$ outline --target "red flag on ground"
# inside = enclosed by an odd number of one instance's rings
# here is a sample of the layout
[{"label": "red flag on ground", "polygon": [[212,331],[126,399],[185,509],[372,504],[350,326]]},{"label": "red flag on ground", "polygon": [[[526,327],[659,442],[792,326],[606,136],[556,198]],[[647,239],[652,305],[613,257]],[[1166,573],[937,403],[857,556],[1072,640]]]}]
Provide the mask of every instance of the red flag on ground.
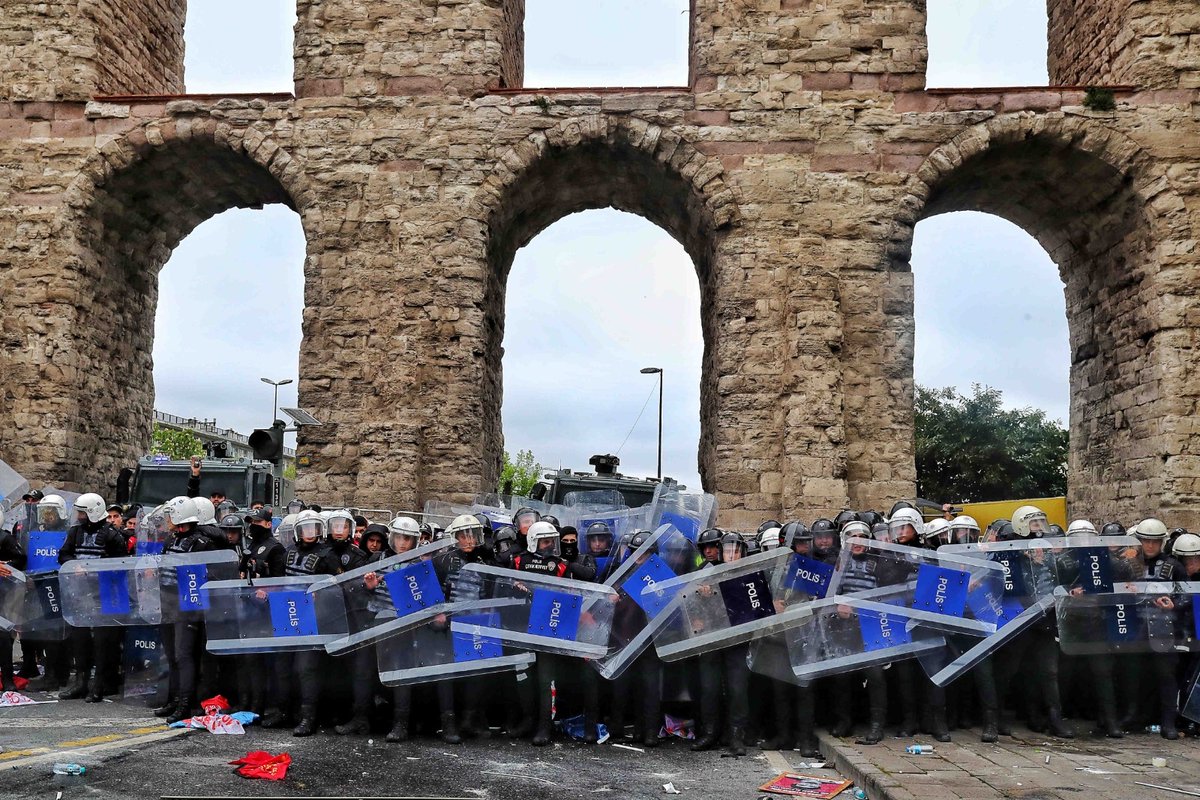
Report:
[{"label": "red flag on ground", "polygon": [[229,762],[232,765],[240,765],[236,773],[247,778],[255,778],[271,780],[281,780],[285,778],[292,757],[287,753],[275,755],[265,751],[251,751],[239,759]]}]

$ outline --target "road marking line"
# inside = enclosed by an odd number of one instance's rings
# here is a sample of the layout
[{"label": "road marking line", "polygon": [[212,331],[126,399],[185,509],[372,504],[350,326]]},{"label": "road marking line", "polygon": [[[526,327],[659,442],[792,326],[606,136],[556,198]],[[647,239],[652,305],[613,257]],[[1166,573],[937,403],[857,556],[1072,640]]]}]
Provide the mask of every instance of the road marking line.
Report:
[{"label": "road marking line", "polygon": [[779,750],[764,750],[763,753],[771,767],[781,772],[791,772],[792,768],[787,760]]},{"label": "road marking line", "polygon": [[[102,737],[108,739],[116,739],[80,747],[73,747],[63,750],[47,748],[37,748],[40,754],[32,754],[25,757],[2,762],[4,770],[55,759],[60,759],[65,756],[79,757],[98,752],[159,741],[187,734],[193,729],[180,728],[163,730],[158,732],[139,736],[124,735],[112,737]],[[55,747],[65,747],[71,743],[64,743]]]},{"label": "road marking line", "polygon": [[0,761],[4,761],[35,754],[41,753],[50,752],[50,748],[43,747],[39,747],[0,753]]}]

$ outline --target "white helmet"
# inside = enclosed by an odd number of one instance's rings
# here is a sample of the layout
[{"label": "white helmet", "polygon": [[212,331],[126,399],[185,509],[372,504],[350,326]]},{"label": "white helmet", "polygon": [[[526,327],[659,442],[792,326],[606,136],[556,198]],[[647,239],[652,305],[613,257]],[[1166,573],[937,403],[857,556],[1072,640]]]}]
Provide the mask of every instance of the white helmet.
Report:
[{"label": "white helmet", "polygon": [[1022,538],[1040,538],[1049,532],[1049,524],[1046,514],[1039,508],[1032,506],[1022,506],[1015,511],[1011,522],[1015,534]]},{"label": "white helmet", "polygon": [[1179,558],[1186,557],[1200,556],[1200,536],[1192,533],[1185,533],[1178,537],[1172,547],[1172,555]]},{"label": "white helmet", "polygon": [[1160,540],[1164,541],[1168,538],[1169,534],[1168,530],[1163,522],[1155,518],[1148,518],[1139,522],[1135,527],[1136,531],[1132,534],[1140,539]]},{"label": "white helmet", "polygon": [[759,546],[764,550],[774,549],[781,546],[781,528],[776,527],[772,527],[763,531],[759,536]]},{"label": "white helmet", "polygon": [[981,529],[977,521],[971,515],[960,515],[949,521],[950,535],[950,542],[956,544],[969,544],[977,542],[980,537]]},{"label": "white helmet", "polygon": [[[545,521],[539,521],[532,524],[527,531],[528,548],[531,553],[551,554],[557,556],[559,552],[559,531],[552,523]],[[543,548],[542,542],[551,542],[550,546]]]},{"label": "white helmet", "polygon": [[871,539],[871,528],[865,523],[857,520],[853,520],[846,523],[842,528],[840,532],[841,541],[845,543],[851,538]]},{"label": "white helmet", "polygon": [[89,521],[93,523],[98,523],[105,519],[107,515],[105,500],[100,495],[93,493],[86,493],[77,498],[74,504],[74,508],[77,513],[84,513]]},{"label": "white helmet", "polygon": [[456,517],[446,529],[446,535],[461,542],[459,534],[469,534],[472,538],[475,546],[480,546],[483,541],[483,529],[481,523],[474,515],[464,514]]},{"label": "white helmet", "polygon": [[60,495],[50,494],[42,498],[37,504],[39,525],[65,525],[67,518],[66,502]]},{"label": "white helmet", "polygon": [[401,538],[411,538],[413,547],[420,541],[420,526],[414,518],[399,516],[391,521],[388,526],[389,532],[389,545],[394,552],[403,552],[396,545],[396,539]]},{"label": "white helmet", "polygon": [[1070,523],[1066,531],[1067,537],[1076,536],[1094,536],[1099,534],[1093,523],[1085,519],[1076,519]]},{"label": "white helmet", "polygon": [[946,544],[948,539],[951,523],[943,517],[938,517],[925,524],[923,533],[921,537],[922,542],[927,542],[930,540],[936,539],[944,534],[945,536],[936,542],[938,544]]},{"label": "white helmet", "polygon": [[917,538],[921,539],[924,535],[925,524],[921,515],[917,510],[909,508],[901,508],[889,519],[889,532],[891,541],[898,541],[897,530],[905,526],[911,526],[914,530]]},{"label": "white helmet", "polygon": [[216,525],[216,510],[214,505],[210,499],[202,497],[191,498],[197,506],[198,524],[205,525]]},{"label": "white helmet", "polygon": [[199,508],[195,498],[177,497],[168,503],[166,512],[171,524],[176,526],[188,523],[199,523]]},{"label": "white helmet", "polygon": [[[356,524],[352,515],[346,510],[337,510],[329,513],[325,521],[328,537],[337,541],[352,541],[356,530]],[[340,538],[333,534],[345,532],[345,537]]]},{"label": "white helmet", "polygon": [[305,510],[296,515],[294,523],[294,535],[297,542],[304,541],[310,543],[320,541],[324,538],[326,531],[325,523],[320,514],[310,510]]}]

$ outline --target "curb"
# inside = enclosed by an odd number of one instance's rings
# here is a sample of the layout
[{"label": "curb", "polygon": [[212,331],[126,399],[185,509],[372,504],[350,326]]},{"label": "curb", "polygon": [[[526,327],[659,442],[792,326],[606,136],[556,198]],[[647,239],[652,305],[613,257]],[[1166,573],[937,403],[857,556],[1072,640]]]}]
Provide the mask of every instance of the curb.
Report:
[{"label": "curb", "polygon": [[878,769],[852,747],[825,731],[817,731],[819,747],[826,760],[841,774],[854,781],[855,786],[864,790],[870,800],[913,800],[914,795],[902,787],[902,784],[890,775]]}]

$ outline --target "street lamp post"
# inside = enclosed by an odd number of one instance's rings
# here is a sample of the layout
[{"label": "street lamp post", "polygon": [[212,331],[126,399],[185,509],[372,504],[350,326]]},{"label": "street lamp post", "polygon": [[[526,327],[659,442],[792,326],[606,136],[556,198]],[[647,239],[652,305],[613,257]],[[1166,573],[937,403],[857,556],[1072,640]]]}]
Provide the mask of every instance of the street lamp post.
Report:
[{"label": "street lamp post", "polygon": [[278,390],[280,386],[287,385],[293,383],[293,379],[285,379],[277,381],[262,377],[261,381],[274,387],[273,413],[271,418],[273,423],[278,413]]},{"label": "street lamp post", "polygon": [[663,395],[664,369],[657,367],[648,367],[640,370],[642,374],[657,374],[659,377],[659,403],[658,420],[657,477],[660,483],[662,479],[662,460],[663,412]]}]

